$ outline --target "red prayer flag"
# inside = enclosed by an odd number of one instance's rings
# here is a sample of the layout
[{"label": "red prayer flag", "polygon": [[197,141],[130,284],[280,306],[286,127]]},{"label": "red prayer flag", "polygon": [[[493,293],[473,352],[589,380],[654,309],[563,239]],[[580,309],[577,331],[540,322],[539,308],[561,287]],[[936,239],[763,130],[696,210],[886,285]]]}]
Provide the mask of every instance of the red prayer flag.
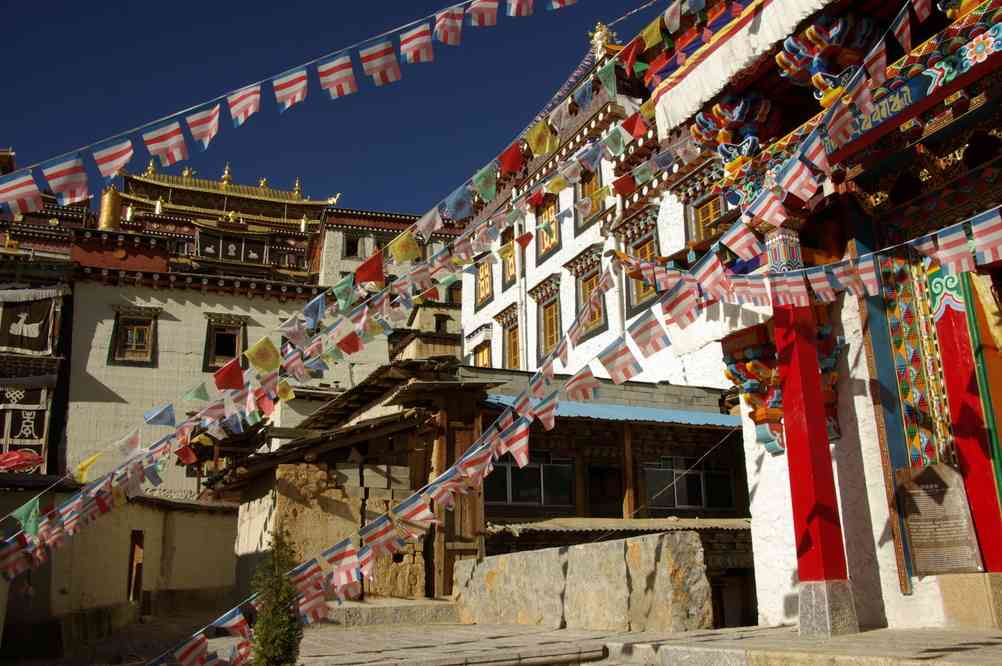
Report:
[{"label": "red prayer flag", "polygon": [[613,181],[613,188],[616,193],[622,196],[627,196],[637,190],[635,180],[632,174],[627,174]]},{"label": "red prayer flag", "polygon": [[636,139],[641,139],[645,135],[649,128],[649,127],[639,112],[637,112],[631,116],[622,123],[622,128],[631,134]]},{"label": "red prayer flag", "polygon": [[185,465],[190,465],[197,462],[197,457],[190,445],[186,445],[179,448],[175,452],[180,462]]},{"label": "red prayer flag", "polygon": [[240,365],[239,358],[234,358],[214,373],[214,382],[218,390],[234,389],[238,390],[244,388],[244,383],[243,370]]},{"label": "red prayer flag", "polygon": [[526,232],[515,239],[518,243],[524,250],[528,245],[531,240],[532,240],[533,236],[532,232]]},{"label": "red prayer flag", "polygon": [[353,331],[337,342],[337,347],[342,350],[346,354],[352,354],[362,350],[363,346],[360,338],[357,333]]},{"label": "red prayer flag", "polygon": [[503,176],[510,174],[518,173],[522,168],[524,163],[522,150],[521,141],[517,141],[510,146],[499,156],[500,168],[500,175]]},{"label": "red prayer flag", "polygon": [[385,279],[383,269],[382,252],[377,252],[370,257],[357,268],[355,279],[356,284],[361,284],[367,282],[373,282],[382,285]]},{"label": "red prayer flag", "polygon": [[643,47],[643,39],[638,36],[623,49],[619,55],[620,60],[624,65],[629,76],[632,77],[634,64]]},{"label": "red prayer flag", "polygon": [[543,203],[545,195],[542,190],[537,190],[530,195],[526,200],[527,204],[532,207],[538,207]]}]

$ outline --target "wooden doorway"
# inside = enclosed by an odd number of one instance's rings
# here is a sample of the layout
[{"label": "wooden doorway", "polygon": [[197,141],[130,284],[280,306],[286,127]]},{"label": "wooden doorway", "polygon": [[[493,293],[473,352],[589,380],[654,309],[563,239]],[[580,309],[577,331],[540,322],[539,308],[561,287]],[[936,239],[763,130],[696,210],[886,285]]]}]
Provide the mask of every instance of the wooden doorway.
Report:
[{"label": "wooden doorway", "polygon": [[143,587],[142,580],[144,553],[144,532],[141,530],[132,530],[131,534],[127,590],[128,600],[131,602],[138,602],[141,600]]}]

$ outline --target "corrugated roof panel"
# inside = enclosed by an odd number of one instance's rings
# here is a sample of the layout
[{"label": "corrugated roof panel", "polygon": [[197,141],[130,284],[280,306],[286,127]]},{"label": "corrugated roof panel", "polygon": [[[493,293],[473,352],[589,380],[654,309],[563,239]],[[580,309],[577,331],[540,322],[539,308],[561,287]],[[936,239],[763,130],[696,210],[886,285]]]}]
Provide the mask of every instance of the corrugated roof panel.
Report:
[{"label": "corrugated roof panel", "polygon": [[515,535],[527,532],[658,532],[684,530],[750,530],[750,518],[686,518],[674,517],[651,519],[630,519],[563,517],[529,522],[509,523],[492,523],[487,526],[488,534],[508,533]]},{"label": "corrugated roof panel", "polygon": [[[731,427],[740,427],[740,417],[721,413],[693,411],[593,402],[583,402],[560,400],[556,412],[556,417],[577,418],[588,418],[600,420],[675,424],[680,425]],[[490,395],[485,400],[486,404],[502,407],[514,406],[515,396],[499,395]]]}]

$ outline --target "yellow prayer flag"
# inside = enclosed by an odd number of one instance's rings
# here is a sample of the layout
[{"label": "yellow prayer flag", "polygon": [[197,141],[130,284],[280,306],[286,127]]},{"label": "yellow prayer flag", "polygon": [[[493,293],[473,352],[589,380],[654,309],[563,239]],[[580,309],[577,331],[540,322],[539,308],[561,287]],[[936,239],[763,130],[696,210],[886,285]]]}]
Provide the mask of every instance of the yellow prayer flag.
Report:
[{"label": "yellow prayer flag", "polygon": [[526,140],[531,150],[536,157],[546,155],[557,147],[554,144],[557,139],[553,134],[547,122],[544,120],[539,122],[531,128],[526,135]]},{"label": "yellow prayer flag", "polygon": [[244,354],[253,366],[259,370],[266,372],[270,372],[278,369],[281,363],[281,359],[279,351],[268,336],[259,340],[251,347],[244,352]]},{"label": "yellow prayer flag", "polygon": [[292,387],[287,380],[283,379],[279,383],[277,387],[277,395],[280,400],[285,401],[291,400],[295,398],[295,393]]},{"label": "yellow prayer flag", "polygon": [[603,186],[589,195],[592,201],[591,215],[603,211],[605,208],[605,198],[609,195],[611,190],[609,186]]},{"label": "yellow prayer flag", "polygon": [[643,31],[642,36],[644,43],[644,50],[648,49],[662,42],[662,35],[661,30],[662,18],[659,14]]},{"label": "yellow prayer flag", "polygon": [[89,469],[103,454],[103,452],[98,452],[88,457],[78,464],[74,472],[74,478],[80,483],[87,483],[87,473]]},{"label": "yellow prayer flag", "polygon": [[387,249],[397,264],[405,263],[420,256],[420,248],[412,234],[407,230],[394,239],[389,245]]},{"label": "yellow prayer flag", "polygon": [[562,175],[556,175],[549,181],[547,183],[545,187],[546,191],[554,194],[558,194],[563,190],[570,186],[568,182]]},{"label": "yellow prayer flag", "polygon": [[653,97],[642,104],[639,109],[640,112],[643,117],[648,120],[653,120],[655,117],[655,98]]}]

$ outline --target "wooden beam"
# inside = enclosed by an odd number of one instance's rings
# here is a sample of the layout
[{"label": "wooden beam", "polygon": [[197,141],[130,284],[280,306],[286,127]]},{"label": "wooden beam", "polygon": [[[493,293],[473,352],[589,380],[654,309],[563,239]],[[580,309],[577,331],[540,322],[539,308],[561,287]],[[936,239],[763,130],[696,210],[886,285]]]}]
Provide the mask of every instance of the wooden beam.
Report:
[{"label": "wooden beam", "polygon": [[[446,520],[446,510],[440,506],[436,506],[435,511],[438,524],[433,527],[434,597],[439,598],[444,597],[445,583],[446,536],[444,528]],[[447,467],[448,417],[447,411],[443,409],[438,411],[437,418],[437,430],[433,444],[431,460],[431,472],[429,480],[443,473]]]},{"label": "wooden beam", "polygon": [[574,487],[576,516],[581,517],[588,517],[587,492],[587,474],[585,457],[581,447],[575,447],[575,480]]},{"label": "wooden beam", "polygon": [[629,423],[624,424],[623,439],[623,455],[622,464],[623,486],[623,518],[632,518],[636,510],[636,497],[634,473],[634,464],[632,446],[632,430]]},{"label": "wooden beam", "polygon": [[325,433],[321,430],[282,427],[276,426],[272,426],[267,429],[268,436],[272,439],[303,439],[307,438],[318,437]]}]

